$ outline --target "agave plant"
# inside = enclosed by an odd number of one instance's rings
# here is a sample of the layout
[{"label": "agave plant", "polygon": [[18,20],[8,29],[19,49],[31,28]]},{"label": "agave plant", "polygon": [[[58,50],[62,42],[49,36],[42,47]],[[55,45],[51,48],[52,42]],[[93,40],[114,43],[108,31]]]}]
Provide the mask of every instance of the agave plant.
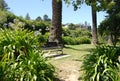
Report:
[{"label": "agave plant", "polygon": [[86,81],[120,81],[120,66],[119,62],[118,57],[120,54],[120,47],[106,46],[97,46],[95,50],[92,50],[94,51],[90,54],[85,55],[83,62],[82,68],[83,72],[83,80]]}]

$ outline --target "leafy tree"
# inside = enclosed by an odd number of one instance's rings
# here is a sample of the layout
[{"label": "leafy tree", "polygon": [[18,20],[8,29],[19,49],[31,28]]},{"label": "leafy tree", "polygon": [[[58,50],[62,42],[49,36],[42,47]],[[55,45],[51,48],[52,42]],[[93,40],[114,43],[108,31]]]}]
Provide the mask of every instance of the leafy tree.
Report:
[{"label": "leafy tree", "polygon": [[36,30],[40,31],[43,36],[46,32],[46,25],[42,22],[34,22],[35,30]]},{"label": "leafy tree", "polygon": [[5,22],[7,21],[6,16],[6,12],[1,10],[0,11],[0,28],[3,27]]},{"label": "leafy tree", "polygon": [[[98,43],[97,34],[97,16],[96,11],[97,11],[96,7],[97,5],[97,1],[95,0],[84,0],[86,1],[82,0],[73,0],[72,3],[73,7],[74,5],[74,10],[77,10],[82,3],[85,2],[86,4],[91,6],[92,12],[92,23],[93,27],[92,36],[92,44],[97,44]],[[71,0],[64,0],[65,2],[70,4]]]},{"label": "leafy tree", "polygon": [[100,31],[98,32],[103,33],[108,32],[105,34],[110,35],[111,40],[114,46],[116,45],[118,37],[120,36],[120,22],[119,24],[120,18],[120,7],[119,9],[120,3],[119,5],[120,1],[114,0],[115,1],[111,3],[113,6],[114,4],[114,6],[107,9],[108,16],[107,17],[100,25],[99,28]]},{"label": "leafy tree", "polygon": [[4,0],[0,0],[0,9],[3,10],[8,10],[9,8],[7,4]]},{"label": "leafy tree", "polygon": [[51,20],[46,13],[43,17],[43,20],[46,21],[51,21]]},{"label": "leafy tree", "polygon": [[96,8],[97,4],[97,1],[95,0],[90,1],[92,0],[85,0],[85,2],[86,4],[91,6],[92,14],[92,44],[98,44],[97,30],[97,12],[96,14],[97,8],[96,10],[97,6]]},{"label": "leafy tree", "polygon": [[26,20],[30,20],[30,17],[28,12],[25,17]]},{"label": "leafy tree", "polygon": [[50,34],[49,41],[52,42],[54,41],[58,43],[62,43],[62,24],[61,26],[62,18],[62,0],[57,1],[59,0],[52,0],[52,14],[53,12],[52,17],[52,27],[50,29]]},{"label": "leafy tree", "polygon": [[75,30],[76,29],[74,24],[72,23],[71,22],[68,26],[69,29],[71,30]]},{"label": "leafy tree", "polygon": [[72,6],[73,5],[75,10],[77,10],[84,1],[87,5],[91,6],[92,12],[92,22],[93,26],[92,37],[92,44],[97,44],[98,43],[97,30],[97,13],[95,12],[108,9],[110,6],[111,8],[111,2],[114,0],[106,0],[108,1],[104,0],[64,0],[67,4],[71,4],[72,2]]},{"label": "leafy tree", "polygon": [[39,21],[41,21],[43,19],[39,16],[34,20]]}]

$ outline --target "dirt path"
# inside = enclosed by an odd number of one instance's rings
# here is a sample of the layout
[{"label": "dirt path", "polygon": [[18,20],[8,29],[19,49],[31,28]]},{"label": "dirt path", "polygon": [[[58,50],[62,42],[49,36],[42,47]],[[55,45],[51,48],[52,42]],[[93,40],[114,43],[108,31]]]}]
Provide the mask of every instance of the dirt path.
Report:
[{"label": "dirt path", "polygon": [[80,72],[79,71],[81,64],[81,62],[77,61],[70,60],[68,61],[65,60],[64,62],[61,62],[61,64],[59,64],[56,62],[54,62],[53,66],[54,64],[56,68],[57,66],[57,71],[58,75],[57,75],[61,80],[62,81],[78,81],[78,79],[80,76]]},{"label": "dirt path", "polygon": [[70,46],[72,45],[68,45],[63,49],[63,53],[67,55],[71,55],[69,56],[64,58],[60,58],[55,60],[55,59],[50,62],[58,69],[56,70],[58,78],[62,80],[60,81],[80,81],[82,80],[78,80],[80,76],[81,79],[82,75],[82,72],[80,72],[81,68],[80,68],[82,64],[83,55],[88,54],[90,53],[91,49],[95,48],[94,47],[93,45],[84,44],[80,45],[74,45]]}]

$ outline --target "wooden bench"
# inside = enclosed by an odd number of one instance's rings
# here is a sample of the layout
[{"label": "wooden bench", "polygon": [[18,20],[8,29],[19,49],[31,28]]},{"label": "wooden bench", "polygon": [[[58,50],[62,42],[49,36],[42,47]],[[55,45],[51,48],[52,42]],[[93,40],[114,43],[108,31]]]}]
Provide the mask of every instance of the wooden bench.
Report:
[{"label": "wooden bench", "polygon": [[52,52],[53,51],[57,53],[58,54],[63,54],[63,45],[62,44],[58,44],[55,42],[47,42],[42,48],[44,53],[46,51]]}]

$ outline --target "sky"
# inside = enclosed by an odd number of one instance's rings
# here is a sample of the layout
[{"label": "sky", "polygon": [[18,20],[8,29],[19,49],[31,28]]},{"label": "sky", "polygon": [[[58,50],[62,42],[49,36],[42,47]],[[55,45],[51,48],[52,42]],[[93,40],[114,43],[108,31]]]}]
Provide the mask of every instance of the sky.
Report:
[{"label": "sky", "polygon": [[[53,19],[52,18],[52,0],[5,0],[8,5],[10,8],[9,12],[10,11],[13,12],[15,15],[25,17],[28,12],[29,14],[31,19],[35,19],[39,16],[43,18],[44,15],[47,14],[49,18]],[[62,17],[62,23],[64,24],[69,23],[80,24],[78,23],[84,24],[86,20],[90,25],[92,25],[91,7],[84,4],[81,7],[81,8],[76,11],[74,11],[73,6],[69,6],[69,8],[63,1]],[[98,13],[97,14],[97,20],[98,26],[102,20],[104,20],[106,14],[104,12],[100,12]]]}]

